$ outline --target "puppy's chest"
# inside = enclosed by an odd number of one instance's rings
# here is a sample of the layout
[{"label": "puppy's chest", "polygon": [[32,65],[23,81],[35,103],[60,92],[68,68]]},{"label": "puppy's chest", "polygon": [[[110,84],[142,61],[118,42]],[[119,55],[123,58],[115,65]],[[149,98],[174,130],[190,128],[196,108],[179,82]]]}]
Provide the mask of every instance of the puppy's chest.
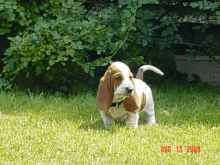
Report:
[{"label": "puppy's chest", "polygon": [[110,107],[109,110],[109,114],[114,118],[122,117],[126,115],[127,113],[127,112],[124,108],[123,102],[122,104],[118,105],[120,106],[117,105],[113,107]]}]

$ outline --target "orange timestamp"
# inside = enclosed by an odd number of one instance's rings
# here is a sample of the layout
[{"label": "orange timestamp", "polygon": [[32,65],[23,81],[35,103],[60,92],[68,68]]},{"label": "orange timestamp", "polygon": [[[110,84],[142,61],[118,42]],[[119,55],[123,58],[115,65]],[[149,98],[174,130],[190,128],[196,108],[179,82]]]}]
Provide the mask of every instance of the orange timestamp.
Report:
[{"label": "orange timestamp", "polygon": [[[187,146],[186,149],[187,153],[200,153],[201,151],[201,150],[200,146]],[[171,153],[172,151],[172,147],[170,146],[161,146],[161,152],[164,153]],[[173,150],[176,151],[178,153],[182,153],[183,151],[183,147],[181,146],[175,146],[177,147]]]}]

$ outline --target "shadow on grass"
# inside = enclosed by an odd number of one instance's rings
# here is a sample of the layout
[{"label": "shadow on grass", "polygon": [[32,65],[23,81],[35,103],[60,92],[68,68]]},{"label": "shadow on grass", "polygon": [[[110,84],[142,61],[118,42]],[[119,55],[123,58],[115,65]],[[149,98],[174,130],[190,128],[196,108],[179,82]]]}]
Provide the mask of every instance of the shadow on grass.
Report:
[{"label": "shadow on grass", "polygon": [[[91,118],[84,118],[83,117],[84,121],[80,126],[79,128],[82,129],[86,130],[86,131],[90,129],[99,130],[104,130],[114,133],[119,127],[126,128],[126,127],[129,128],[126,125],[125,121],[122,121],[122,118],[118,118],[114,119],[114,124],[113,126],[105,127],[100,116],[99,115],[98,113],[98,117],[97,115],[95,121],[91,121]],[[148,126],[144,118],[143,113],[141,113],[140,116],[138,125],[141,126]]]},{"label": "shadow on grass", "polygon": [[[39,111],[34,109],[30,109],[22,108],[18,110],[16,108],[9,111],[0,109],[0,121],[2,116],[6,115],[13,116],[31,116],[33,115],[38,116],[34,119],[40,118],[44,118],[45,121],[48,120],[50,124],[54,122],[62,124],[64,120],[79,125],[78,128],[87,131],[91,129],[101,131],[105,130],[111,133],[116,133],[119,127],[120,128],[126,127],[125,121],[121,121],[121,117],[114,120],[115,122],[114,126],[106,128],[103,124],[102,120],[97,109],[93,109],[91,113],[87,111],[83,112],[83,111],[75,113],[68,110],[63,109],[49,110],[43,110]],[[179,126],[187,124],[194,125],[194,124],[206,126],[211,128],[214,127],[220,127],[220,112],[219,114],[220,109],[202,109],[192,112],[188,110],[177,110],[175,111],[171,109],[164,110],[158,109],[160,110],[156,110],[156,121],[158,126],[163,125],[168,125]],[[139,126],[147,126],[146,122],[144,118],[143,113],[140,113]]]},{"label": "shadow on grass", "polygon": [[[177,111],[174,113],[168,115],[164,115],[164,112],[159,110],[156,114],[156,121],[159,127],[160,125],[167,126],[165,125],[181,126],[186,124],[193,125],[200,125],[209,127],[210,129],[213,127],[220,127],[220,109],[213,109],[209,110],[205,109],[202,109],[192,113],[185,111]],[[89,129],[100,130],[106,130],[111,132],[114,133],[114,127],[126,127],[125,121],[121,121],[121,117],[114,120],[114,126],[113,126],[109,128],[105,128],[102,121],[100,116],[97,114],[94,121],[91,121],[91,119],[87,117],[83,117],[84,122],[80,125],[80,129],[89,130]],[[137,125],[142,126],[148,126],[144,118],[144,117],[143,113],[140,113],[139,124]]]}]

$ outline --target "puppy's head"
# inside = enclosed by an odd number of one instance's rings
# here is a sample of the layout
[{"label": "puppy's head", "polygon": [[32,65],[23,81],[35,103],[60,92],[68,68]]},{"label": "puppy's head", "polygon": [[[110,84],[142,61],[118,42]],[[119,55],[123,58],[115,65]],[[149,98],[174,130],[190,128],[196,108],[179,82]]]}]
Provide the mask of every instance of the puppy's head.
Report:
[{"label": "puppy's head", "polygon": [[128,111],[133,111],[139,108],[139,103],[138,98],[135,92],[134,87],[133,75],[128,67],[128,66],[123,63],[119,62],[115,62],[110,65],[105,73],[105,75],[100,79],[100,83],[98,88],[97,101],[96,108],[100,110],[104,111],[107,113],[114,99],[114,102],[118,102],[123,101],[124,105],[124,108]]},{"label": "puppy's head", "polygon": [[114,67],[115,72],[113,76],[114,88],[114,100],[122,101],[123,100],[128,97],[133,95],[134,93],[134,88],[133,75],[128,67],[128,66],[123,63],[119,62],[116,62],[112,64]]}]

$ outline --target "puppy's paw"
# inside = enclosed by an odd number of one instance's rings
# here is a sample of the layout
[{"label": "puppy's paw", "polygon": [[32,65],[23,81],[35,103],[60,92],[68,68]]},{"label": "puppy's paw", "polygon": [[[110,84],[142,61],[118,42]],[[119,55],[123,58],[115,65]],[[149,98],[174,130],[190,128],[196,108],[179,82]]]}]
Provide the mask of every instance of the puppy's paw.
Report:
[{"label": "puppy's paw", "polygon": [[149,121],[146,123],[150,126],[151,125],[156,125],[157,127],[157,125],[156,121]]},{"label": "puppy's paw", "polygon": [[108,116],[106,116],[103,120],[104,126],[107,127],[112,127],[114,124],[114,119],[112,117]]}]

